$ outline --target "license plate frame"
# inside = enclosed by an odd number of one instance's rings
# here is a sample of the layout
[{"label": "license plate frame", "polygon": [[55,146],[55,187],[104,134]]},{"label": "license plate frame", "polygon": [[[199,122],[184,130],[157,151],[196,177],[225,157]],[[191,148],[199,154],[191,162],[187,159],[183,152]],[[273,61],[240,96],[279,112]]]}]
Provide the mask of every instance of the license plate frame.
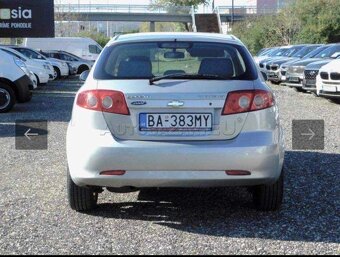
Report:
[{"label": "license plate frame", "polygon": [[[196,131],[212,131],[213,129],[213,113],[167,113],[169,112],[163,113],[164,112],[146,113],[145,112],[139,114],[138,126],[139,126],[139,131],[143,131],[156,132],[160,131],[165,132],[172,132],[185,131],[189,132]],[[168,116],[177,115],[177,119],[180,116],[187,116],[200,115],[202,120],[202,115],[209,115],[210,118],[208,122],[209,122],[209,126],[203,127],[186,127],[181,127],[177,126],[173,127],[149,127],[147,123],[148,117],[148,115],[161,115],[163,116],[170,115]]]},{"label": "license plate frame", "polygon": [[323,85],[323,91],[336,93],[337,91],[337,86],[335,86]]},{"label": "license plate frame", "polygon": [[293,82],[296,83],[300,82],[300,79],[297,77],[289,77],[289,82]]}]

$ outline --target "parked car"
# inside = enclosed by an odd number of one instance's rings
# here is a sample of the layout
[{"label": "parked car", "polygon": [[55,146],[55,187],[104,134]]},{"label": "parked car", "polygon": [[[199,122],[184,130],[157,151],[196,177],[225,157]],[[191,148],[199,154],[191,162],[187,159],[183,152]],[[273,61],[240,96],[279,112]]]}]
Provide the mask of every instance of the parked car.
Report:
[{"label": "parked car", "polygon": [[312,51],[320,46],[321,45],[307,45],[303,47],[298,51],[297,51],[289,57],[285,58],[281,58],[277,60],[274,60],[268,64],[270,69],[269,68],[269,72],[267,72],[268,78],[268,80],[273,82],[275,83],[279,83],[286,80],[285,76],[282,76],[281,69],[281,65],[285,63],[290,62],[301,59]]},{"label": "parked car", "polygon": [[339,58],[336,60],[334,60],[325,65],[321,68],[319,73],[317,77],[317,84],[316,82],[317,90],[317,95],[325,97],[331,99],[335,101],[340,102],[340,60]]},{"label": "parked car", "polygon": [[16,102],[22,103],[27,102],[31,100],[32,95],[29,89],[29,86],[32,85],[32,81],[30,79],[30,74],[24,62],[17,58],[1,50],[0,51],[0,113],[8,112],[13,108]]},{"label": "parked car", "polygon": [[[316,85],[316,78],[319,73],[319,71],[322,67],[326,65],[332,61],[332,59],[325,59],[325,60],[314,62],[310,64],[309,64],[305,67],[304,74],[302,82],[302,90],[305,91],[309,92],[316,93],[317,90]],[[339,55],[338,59],[340,57]]]},{"label": "parked car", "polygon": [[[329,45],[322,45],[312,51],[302,58],[300,59],[295,59],[288,62],[283,63],[280,67],[281,71],[281,78],[282,82],[285,82],[286,80],[286,75],[288,67],[288,66],[292,65],[301,60],[306,60],[312,58],[313,58],[318,54],[329,47],[331,46]],[[315,76],[314,80],[316,78]]]},{"label": "parked car", "polygon": [[78,211],[89,211],[96,206],[98,195],[104,187],[113,192],[128,192],[139,188],[178,187],[192,187],[247,186],[253,194],[255,206],[264,211],[277,210],[281,205],[283,194],[283,175],[284,147],[282,129],[280,124],[278,110],[273,93],[258,72],[255,62],[243,43],[233,36],[207,33],[148,33],[124,35],[109,41],[92,70],[85,72],[89,74],[85,83],[77,93],[72,116],[67,133],[68,187],[68,197],[71,208]]},{"label": "parked car", "polygon": [[32,49],[26,47],[16,46],[10,46],[14,49],[18,51],[27,57],[32,59],[37,60],[46,64],[49,65],[51,70],[50,75],[51,80],[56,79],[58,79],[62,77],[67,77],[69,74],[69,69],[67,63],[56,59],[51,58],[47,58],[42,55],[38,52]]},{"label": "parked car", "polygon": [[266,70],[267,80],[268,80],[274,83],[280,83],[281,81],[280,65],[279,64],[281,60],[283,63],[288,61],[292,59],[294,54],[298,52],[303,49],[306,45],[295,45],[290,47],[288,51],[283,54],[280,58],[276,58],[272,59],[271,60],[266,62]]},{"label": "parked car", "polygon": [[33,73],[36,78],[37,84],[44,84],[48,82],[49,80],[49,76],[50,70],[49,66],[41,62],[39,62],[33,59],[30,59],[14,49],[2,46],[0,46],[0,49],[5,52],[23,61],[26,65],[28,70],[33,72]]},{"label": "parked car", "polygon": [[258,53],[257,54],[254,58],[256,64],[259,64],[259,62],[267,58],[272,56],[276,53],[279,48],[277,47],[271,47],[273,48],[268,48],[265,50],[264,51],[262,50]]},{"label": "parked car", "polygon": [[54,38],[28,38],[24,40],[24,46],[45,51],[54,50],[65,51],[73,54],[79,57],[87,60],[94,61],[98,58],[99,55],[102,50],[102,48],[97,42],[90,38],[74,37],[58,37]]},{"label": "parked car", "polygon": [[297,91],[301,92],[304,90],[302,89],[303,85],[302,82],[304,77],[304,73],[305,67],[309,64],[320,61],[326,61],[326,63],[331,61],[340,56],[340,44],[332,44],[332,45],[321,52],[314,57],[296,62],[292,65],[288,66],[286,77],[286,81],[285,83],[287,86],[295,88]]},{"label": "parked car", "polygon": [[268,63],[272,60],[276,58],[282,58],[283,55],[288,52],[291,47],[292,46],[282,46],[284,47],[280,47],[271,53],[268,57],[264,58],[260,61],[258,62],[258,66],[261,72],[265,74],[266,76],[267,70],[267,66],[266,68],[267,63]]},{"label": "parked car", "polygon": [[94,63],[94,62],[87,60],[83,59],[72,54],[64,51],[42,51],[43,54],[48,57],[57,59],[65,61],[70,64],[74,67],[76,68],[76,73],[79,74],[80,74],[85,71],[91,69]]}]

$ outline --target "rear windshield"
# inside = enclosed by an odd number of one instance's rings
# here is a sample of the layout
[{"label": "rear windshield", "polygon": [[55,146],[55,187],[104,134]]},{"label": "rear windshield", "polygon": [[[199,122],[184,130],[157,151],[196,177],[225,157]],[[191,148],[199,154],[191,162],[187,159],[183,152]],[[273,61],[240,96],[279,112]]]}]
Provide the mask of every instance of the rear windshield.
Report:
[{"label": "rear windshield", "polygon": [[94,77],[101,80],[122,79],[148,79],[160,76],[176,74],[198,74],[222,76],[227,79],[244,80],[252,80],[257,79],[257,73],[249,53],[242,46],[230,44],[191,42],[173,42],[159,42],[127,43],[114,45],[106,48],[97,63],[94,73]]}]

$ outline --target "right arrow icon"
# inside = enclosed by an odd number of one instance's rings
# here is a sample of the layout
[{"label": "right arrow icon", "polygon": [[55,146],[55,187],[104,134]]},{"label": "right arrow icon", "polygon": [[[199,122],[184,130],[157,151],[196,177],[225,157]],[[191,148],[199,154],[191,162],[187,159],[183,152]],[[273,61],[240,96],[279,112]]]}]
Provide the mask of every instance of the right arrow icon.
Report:
[{"label": "right arrow icon", "polygon": [[314,130],[312,130],[309,128],[308,127],[309,133],[303,133],[300,135],[305,136],[309,136],[309,140],[312,140],[314,138],[315,134],[313,131]]}]

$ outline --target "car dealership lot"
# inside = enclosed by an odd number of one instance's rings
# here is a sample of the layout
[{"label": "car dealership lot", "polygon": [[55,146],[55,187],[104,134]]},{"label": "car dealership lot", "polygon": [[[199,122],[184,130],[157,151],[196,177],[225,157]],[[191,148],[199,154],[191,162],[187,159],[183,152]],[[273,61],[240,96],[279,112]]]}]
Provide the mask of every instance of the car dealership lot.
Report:
[{"label": "car dealership lot", "polygon": [[[67,123],[70,119],[74,95],[80,84],[77,80],[61,80],[42,87],[35,91],[31,102],[15,106],[12,112],[0,116],[1,173],[0,224],[0,254],[23,253],[53,254],[60,253],[83,253],[102,254],[106,253],[163,254],[202,254],[206,253],[225,254],[255,253],[312,254],[340,254],[339,219],[339,206],[340,128],[339,124],[340,106],[309,94],[298,94],[292,89],[281,86],[273,85],[279,104],[282,122],[285,130],[286,150],[285,166],[286,170],[284,203],[280,212],[266,213],[255,211],[252,207],[250,195],[245,189],[163,189],[158,191],[154,189],[125,194],[114,194],[106,192],[99,197],[99,209],[88,214],[74,213],[68,206],[66,192],[66,165],[65,141]],[[293,119],[323,119],[325,123],[325,149],[321,151],[292,151],[291,125]],[[39,119],[48,120],[48,151],[15,151],[15,131],[14,120]]]}]

